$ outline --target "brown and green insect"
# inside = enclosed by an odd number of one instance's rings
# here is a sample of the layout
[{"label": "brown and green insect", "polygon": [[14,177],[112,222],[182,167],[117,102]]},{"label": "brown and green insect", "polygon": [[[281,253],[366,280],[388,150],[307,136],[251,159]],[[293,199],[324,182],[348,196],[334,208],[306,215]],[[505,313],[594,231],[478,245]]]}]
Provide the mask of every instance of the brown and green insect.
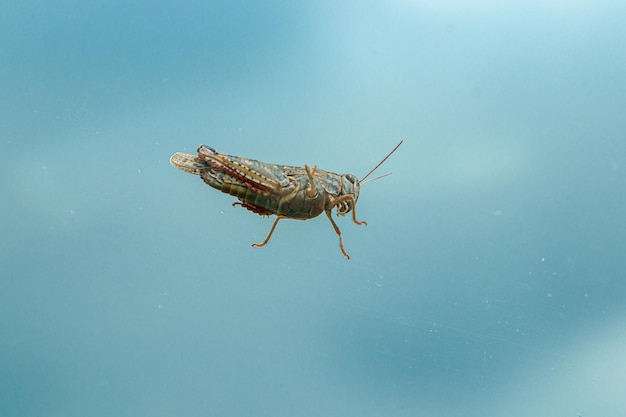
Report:
[{"label": "brown and green insect", "polygon": [[203,145],[198,148],[197,155],[175,153],[170,159],[170,163],[176,168],[188,173],[200,176],[205,183],[222,192],[236,197],[241,201],[233,203],[262,216],[276,215],[277,216],[264,242],[251,244],[255,247],[263,247],[268,243],[279,221],[283,219],[292,219],[305,220],[313,218],[325,212],[339,238],[340,250],[346,258],[350,259],[344,248],[340,230],[332,218],[331,212],[335,207],[337,215],[342,216],[352,212],[352,221],[358,225],[366,225],[366,222],[356,220],[355,206],[358,199],[360,188],[366,178],[370,175],[392,155],[404,141],[401,141],[385,158],[360,180],[352,174],[341,175],[305,165],[304,168],[284,165],[272,164],[237,156],[222,154],[209,147]]}]

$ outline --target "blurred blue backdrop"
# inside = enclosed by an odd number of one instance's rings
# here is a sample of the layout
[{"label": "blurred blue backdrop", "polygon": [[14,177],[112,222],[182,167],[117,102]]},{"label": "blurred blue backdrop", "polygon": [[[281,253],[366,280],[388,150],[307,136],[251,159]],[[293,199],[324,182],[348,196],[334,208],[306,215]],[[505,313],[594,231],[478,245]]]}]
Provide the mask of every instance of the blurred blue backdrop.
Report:
[{"label": "blurred blue backdrop", "polygon": [[[304,2],[271,1],[90,2],[5,1],[0,16],[0,410],[1,416],[614,416],[626,413],[623,391],[626,381],[626,192],[626,6],[620,1],[426,1]],[[370,225],[358,228],[347,217],[338,220],[351,261],[344,260],[328,219],[281,222],[267,248],[250,248],[265,237],[273,220],[231,206],[232,198],[169,166],[169,155],[205,144],[222,152],[290,165],[316,164],[323,169],[362,176],[402,139],[406,141],[380,171],[395,174],[362,188],[357,214]]]}]

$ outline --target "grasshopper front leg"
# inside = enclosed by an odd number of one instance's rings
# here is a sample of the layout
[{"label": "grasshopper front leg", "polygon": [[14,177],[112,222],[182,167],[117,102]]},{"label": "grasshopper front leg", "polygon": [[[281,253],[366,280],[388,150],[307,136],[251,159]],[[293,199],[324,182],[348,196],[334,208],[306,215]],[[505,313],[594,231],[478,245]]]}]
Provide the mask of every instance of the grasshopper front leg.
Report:
[{"label": "grasshopper front leg", "polygon": [[[363,221],[359,221],[356,219],[356,215],[355,210],[356,203],[353,196],[348,194],[349,195],[344,195],[333,200],[332,201],[332,207],[334,207],[345,201],[350,201],[351,205],[352,217],[354,223],[358,225],[367,225],[367,222]],[[346,212],[340,213],[339,211],[339,207],[338,210],[338,214],[343,216]]]}]

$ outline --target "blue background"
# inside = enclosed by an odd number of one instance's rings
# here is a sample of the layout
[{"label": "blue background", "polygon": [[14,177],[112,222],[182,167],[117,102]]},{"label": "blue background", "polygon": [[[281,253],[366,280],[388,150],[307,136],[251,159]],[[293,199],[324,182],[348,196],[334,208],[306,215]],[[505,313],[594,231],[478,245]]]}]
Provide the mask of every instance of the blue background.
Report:
[{"label": "blue background", "polygon": [[[425,1],[297,2],[277,1],[85,2],[5,1],[0,16],[0,414],[6,416],[613,416],[626,414],[626,255],[626,8],[621,1]],[[315,164],[326,170],[363,176],[402,139],[406,142],[380,170],[395,175],[362,187],[357,214],[370,225],[360,228],[344,217],[338,220],[351,261],[342,257],[332,227],[324,216],[306,222],[282,221],[267,248],[250,248],[265,237],[272,220],[229,205],[234,199],[169,166],[169,155],[205,144],[223,152],[280,164]]]}]

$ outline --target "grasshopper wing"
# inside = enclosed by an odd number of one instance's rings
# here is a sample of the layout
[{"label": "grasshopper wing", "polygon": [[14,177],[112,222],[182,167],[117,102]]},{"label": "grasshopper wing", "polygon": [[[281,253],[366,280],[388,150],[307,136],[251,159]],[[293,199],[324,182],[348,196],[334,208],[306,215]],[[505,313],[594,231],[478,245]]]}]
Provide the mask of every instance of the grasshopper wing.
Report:
[{"label": "grasshopper wing", "polygon": [[170,160],[170,164],[176,168],[182,171],[195,175],[200,175],[201,171],[205,170],[209,168],[207,164],[195,155],[177,152],[171,156]]}]

